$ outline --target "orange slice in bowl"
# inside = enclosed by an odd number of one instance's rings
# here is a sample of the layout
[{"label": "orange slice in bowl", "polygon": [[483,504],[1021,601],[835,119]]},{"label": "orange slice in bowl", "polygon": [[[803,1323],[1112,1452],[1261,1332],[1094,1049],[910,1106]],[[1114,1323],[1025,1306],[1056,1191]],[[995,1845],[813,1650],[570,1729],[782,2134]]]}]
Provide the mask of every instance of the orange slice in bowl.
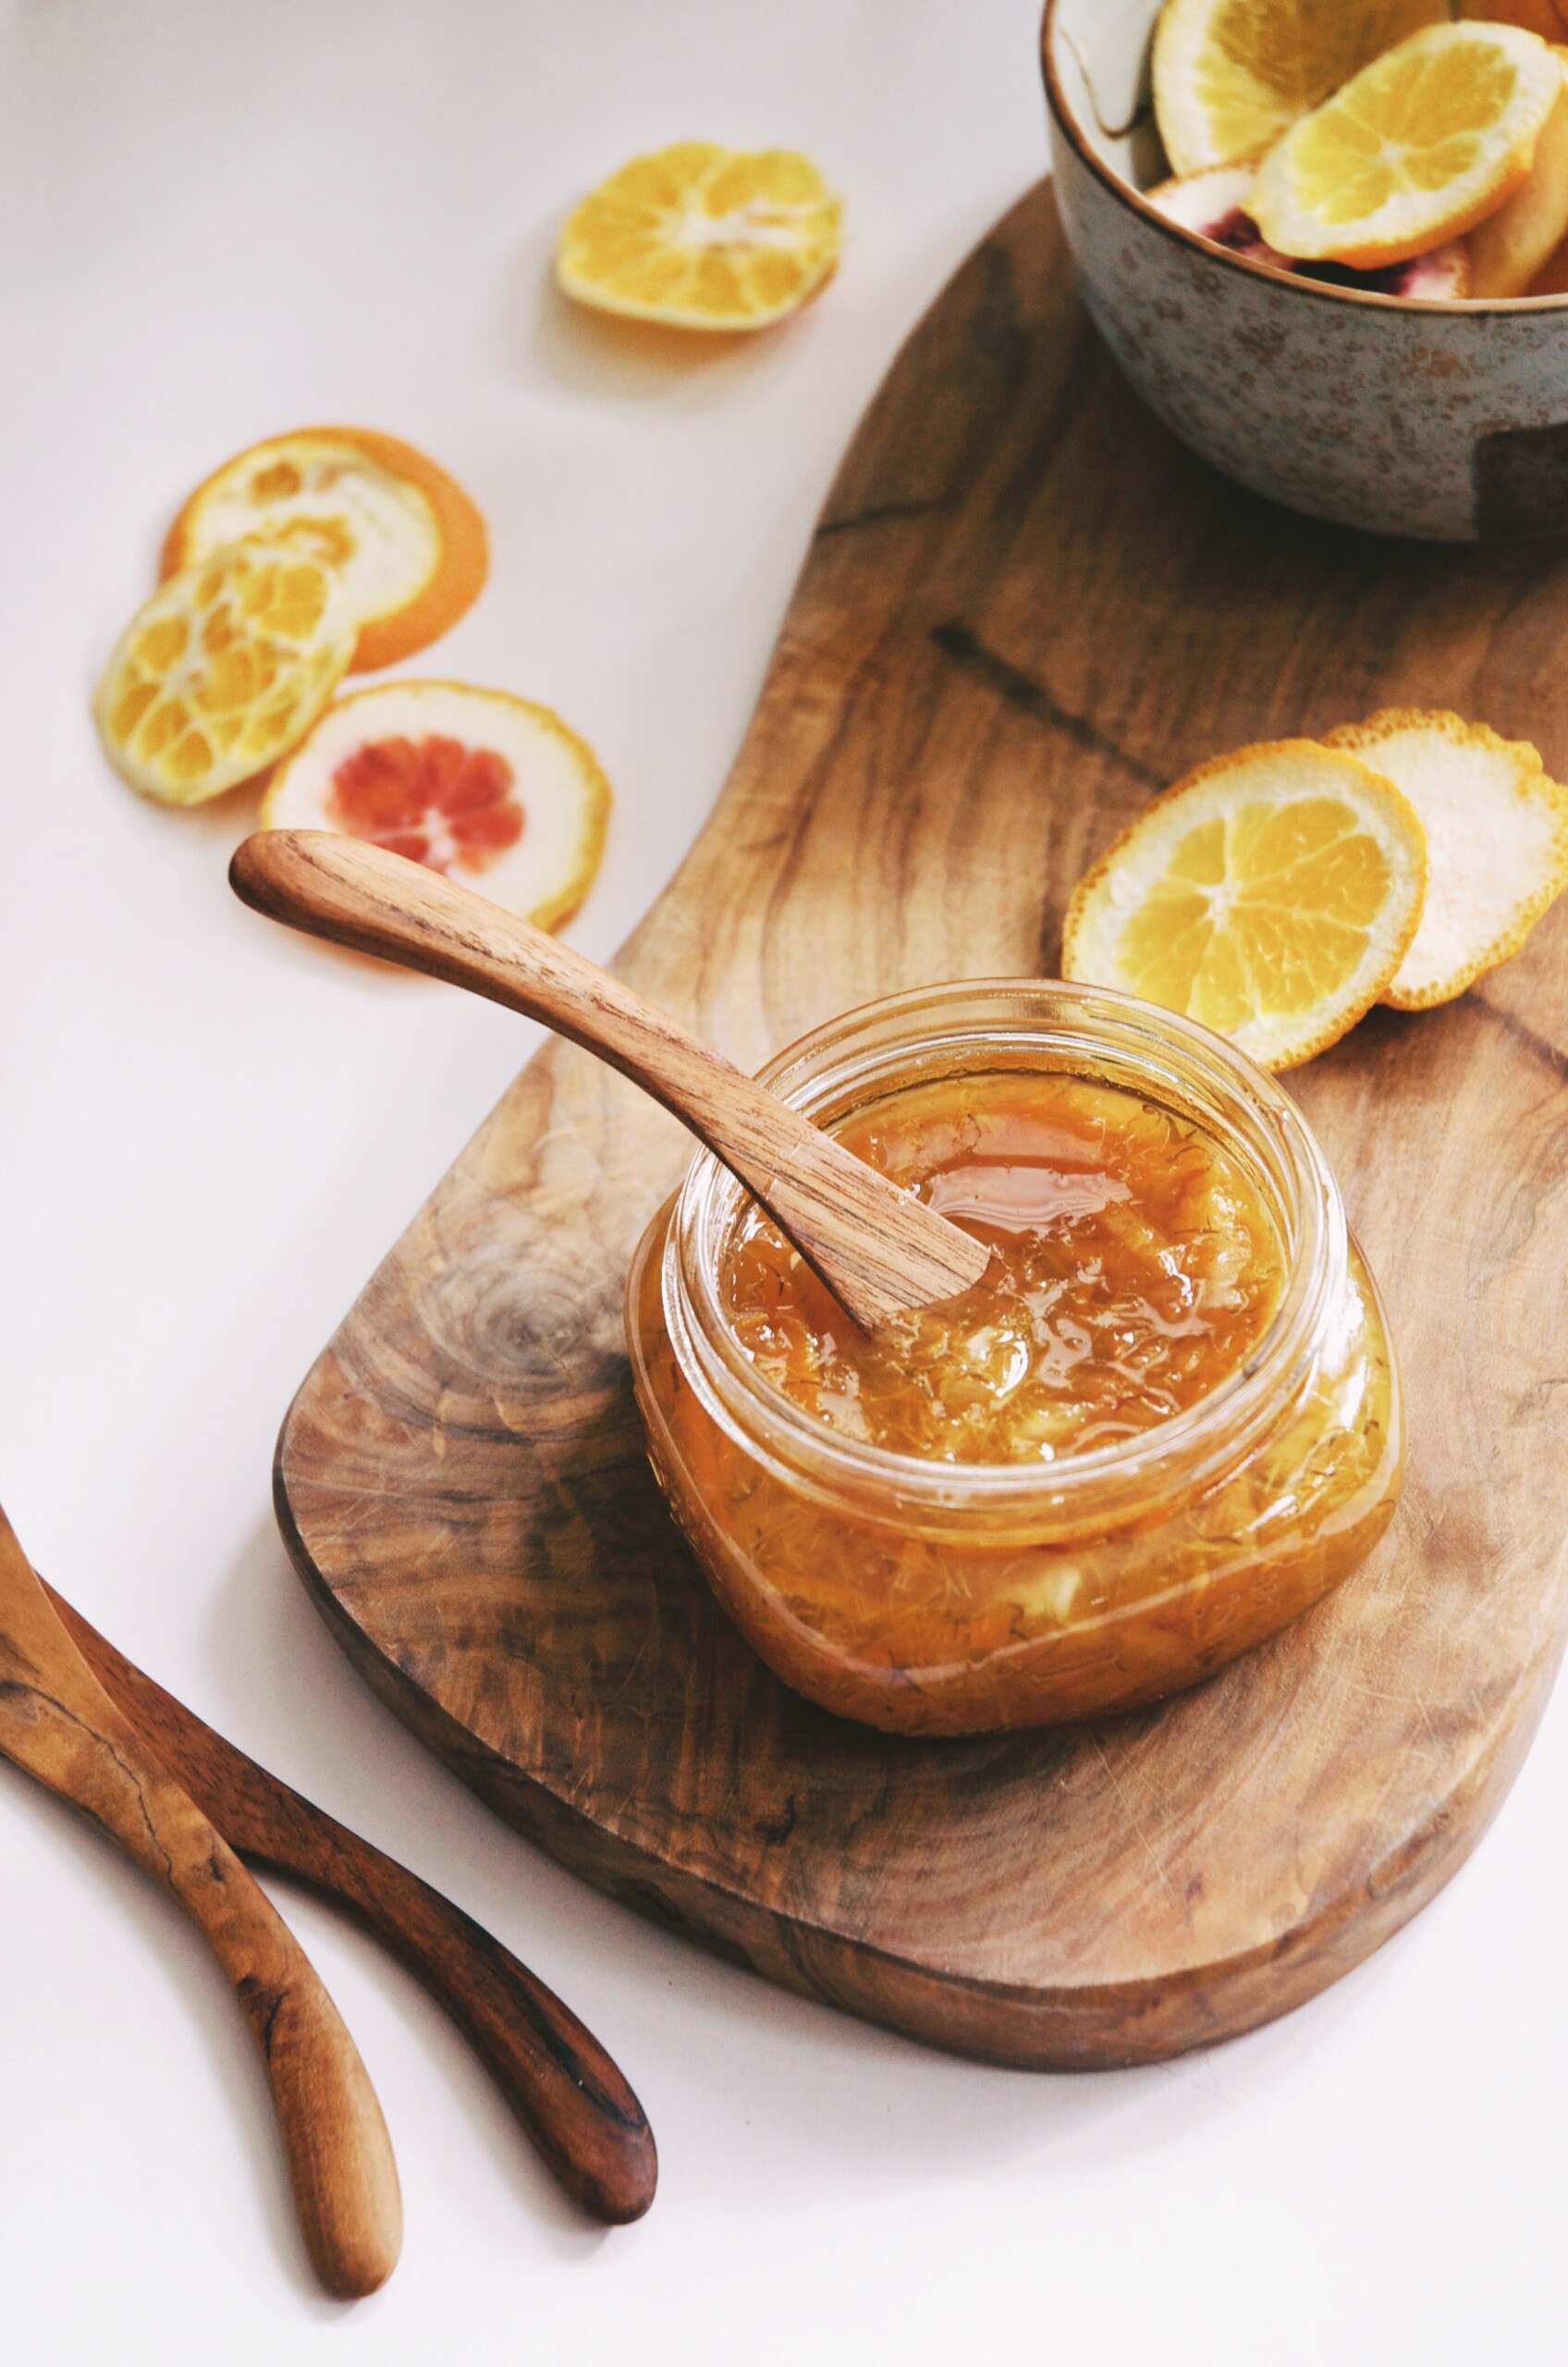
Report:
[{"label": "orange slice in bowl", "polygon": [[581,201],[562,228],[557,256],[557,279],[564,293],[590,306],[629,317],[700,330],[730,331],[763,327],[795,311],[826,282],[839,258],[841,205],[809,158],[787,149],[746,153],[703,141],[684,141],[631,162]]},{"label": "orange slice in bowl", "polygon": [[1291,1068],[1329,1047],[1385,994],[1416,932],[1425,893],[1428,862],[1421,824],[1403,794],[1357,757],[1303,740],[1251,746],[1207,765],[1153,802],[1079,883],[1066,913],[1062,965],[1065,977],[1114,987],[1186,1014],[1232,1039],[1267,1069]]},{"label": "orange slice in bowl", "polygon": [[349,670],[373,670],[408,656],[443,633],[472,604],[488,573],[487,538],[482,515],[454,480],[416,448],[374,430],[337,426],[293,431],[249,448],[221,466],[190,494],[167,533],[160,570],[167,577],[219,546],[245,536],[260,536],[317,558],[339,570],[359,632]]},{"label": "orange slice in bowl", "polygon": [[1429,858],[1428,889],[1418,930],[1381,1000],[1404,1011],[1428,1008],[1455,998],[1481,975],[1518,951],[1536,923],[1568,883],[1568,791],[1548,777],[1533,744],[1505,741],[1485,725],[1469,724],[1450,711],[1383,710],[1362,725],[1341,727],[1323,744],[1356,755],[1399,787],[1424,826]]},{"label": "orange slice in bowl", "polygon": [[111,656],[94,699],[95,720],[109,758],[133,787],[159,802],[182,806],[204,802],[264,769],[300,740],[328,702],[353,653],[356,629],[337,571],[306,553],[242,540],[167,579],[138,612]]},{"label": "orange slice in bowl", "polygon": [[1315,108],[1367,64],[1415,31],[1448,17],[1447,0],[1167,0],[1158,24],[1153,54],[1153,91],[1158,126],[1172,168],[1180,176],[1239,159],[1256,158],[1290,126]]},{"label": "orange slice in bowl", "polygon": [[1404,261],[1460,237],[1500,208],[1530,173],[1538,138],[1562,92],[1563,70],[1552,49],[1537,35],[1513,26],[1465,21],[1435,25],[1415,34],[1367,67],[1321,106],[1288,130],[1263,160],[1248,208],[1267,241],[1287,254],[1374,270]]},{"label": "orange slice in bowl", "polygon": [[453,877],[542,927],[554,927],[578,910],[599,866],[611,800],[610,788],[590,747],[550,709],[507,693],[449,682],[401,681],[350,694],[335,705],[272,780],[261,809],[261,828],[324,828],[363,839]]}]

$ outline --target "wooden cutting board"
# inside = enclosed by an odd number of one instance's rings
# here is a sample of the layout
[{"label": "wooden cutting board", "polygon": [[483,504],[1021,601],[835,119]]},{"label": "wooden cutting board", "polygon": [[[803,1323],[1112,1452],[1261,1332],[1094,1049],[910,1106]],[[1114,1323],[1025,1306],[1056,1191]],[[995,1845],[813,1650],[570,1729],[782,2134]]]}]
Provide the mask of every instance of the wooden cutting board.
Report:
[{"label": "wooden cutting board", "polygon": [[[667,1516],[643,1461],[622,1344],[621,1281],[635,1237],[689,1155],[680,1130],[584,1055],[554,1044],[533,1060],[379,1270],[303,1386],[280,1439],[276,1493],[285,1533],[330,1623],[377,1692],[499,1813],[594,1883],[789,1986],[953,2049],[1023,2066],[1094,2066],[1153,2058],[1247,2029],[1325,1987],[1410,1919],[1459,1866],[1508,1789],[1544,1703],[1564,1639],[1568,1410],[1568,899],[1515,962],[1437,1014],[1378,1014],[1292,1082],[1327,1148],[1389,1302],[1408,1383],[1411,1453],[1403,1510],[1372,1564],[1275,1643],[1167,1706],[1088,1726],[962,1741],[903,1741],[835,1721],[784,1690],[721,1616]],[[1064,898],[1085,865],[1152,793],[1204,757],[1248,740],[1319,730],[1387,704],[1451,705],[1539,744],[1551,769],[1568,767],[1568,548],[1557,544],[1453,549],[1384,544],[1289,516],[1209,475],[1139,409],[1085,323],[1042,185],[976,251],[900,356],[832,490],[735,772],[692,854],[623,953],[621,971],[747,1067],[844,1007],[925,980],[1052,971]]]}]

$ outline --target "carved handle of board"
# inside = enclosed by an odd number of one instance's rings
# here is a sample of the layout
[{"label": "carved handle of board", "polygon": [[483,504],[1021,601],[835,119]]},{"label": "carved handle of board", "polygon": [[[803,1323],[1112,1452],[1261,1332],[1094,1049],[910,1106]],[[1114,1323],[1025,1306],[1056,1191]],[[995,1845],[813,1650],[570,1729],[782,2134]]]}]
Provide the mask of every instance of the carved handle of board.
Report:
[{"label": "carved handle of board", "polygon": [[392,2271],[401,2245],[401,2204],[395,2163],[379,2104],[351,2038],[310,1963],[255,1882],[200,1809],[152,1756],[78,1653],[0,1511],[0,1751],[87,1815],[176,1898],[200,1930],[228,1978],[259,2046],[275,2103],[302,2234],[313,2265],[327,2291],[357,2299],[376,2289]]},{"label": "carved handle of board", "polygon": [[982,1278],[989,1255],[980,1245],[891,1184],[626,986],[580,954],[441,874],[383,849],[336,833],[280,830],[254,834],[239,848],[230,869],[231,885],[247,904],[299,928],[445,979],[533,1017],[619,1069],[680,1118],[762,1201],[856,1320],[870,1328],[900,1312],[952,1297]]}]

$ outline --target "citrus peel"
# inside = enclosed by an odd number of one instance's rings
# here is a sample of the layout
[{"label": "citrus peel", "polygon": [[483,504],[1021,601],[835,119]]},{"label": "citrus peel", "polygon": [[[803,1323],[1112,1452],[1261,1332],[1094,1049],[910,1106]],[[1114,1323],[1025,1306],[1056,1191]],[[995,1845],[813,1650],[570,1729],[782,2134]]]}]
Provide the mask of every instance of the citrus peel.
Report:
[{"label": "citrus peel", "polygon": [[1198,235],[1219,241],[1235,226],[1246,220],[1246,211],[1256,176],[1255,165],[1244,162],[1203,168],[1190,175],[1171,177],[1144,192],[1147,202],[1165,218]]},{"label": "citrus peel", "polygon": [[357,632],[337,571],[309,554],[256,541],[239,541],[166,579],[133,618],[110,657],[94,698],[94,717],[109,759],[132,786],[151,798],[175,806],[201,803],[263,770],[304,735],[332,695],[352,656]]},{"label": "citrus peel", "polygon": [[1118,987],[1185,1014],[1229,1036],[1268,1069],[1291,1068],[1329,1048],[1385,994],[1415,935],[1425,892],[1428,859],[1421,824],[1402,791],[1351,753],[1299,740],[1252,745],[1208,763],[1153,801],[1080,881],[1067,908],[1061,960],[1064,977]]},{"label": "citrus peel", "polygon": [[632,318],[700,330],[747,330],[765,326],[797,309],[825,283],[839,258],[841,205],[810,159],[788,149],[746,153],[703,141],[684,141],[631,161],[578,203],[560,232],[557,259],[557,281],[567,295],[589,306]]},{"label": "citrus peel", "polygon": [[268,784],[259,827],[331,829],[388,848],[459,879],[541,927],[554,927],[579,909],[601,860],[611,798],[610,787],[590,747],[550,709],[508,693],[452,682],[399,681],[353,693],[333,705]]},{"label": "citrus peel", "polygon": [[413,447],[374,430],[343,425],[300,429],[253,444],[221,465],[190,495],[168,530],[160,571],[166,579],[223,545],[257,536],[321,559],[338,570],[359,631],[349,670],[373,670],[410,656],[447,630],[476,598],[489,570],[484,518],[450,475]]},{"label": "citrus peel", "polygon": [[1546,775],[1539,753],[1528,742],[1505,741],[1485,725],[1467,723],[1452,712],[1390,709],[1327,735],[1325,746],[1358,757],[1395,784],[1419,816],[1428,849],[1429,878],[1420,926],[1381,1000],[1400,1010],[1420,1010],[1446,1002],[1518,950],[1539,918],[1568,883],[1568,791]]},{"label": "citrus peel", "polygon": [[[1565,72],[1557,101],[1540,132],[1530,170],[1521,184],[1496,212],[1486,218],[1469,234],[1470,294],[1476,299],[1509,299],[1525,294],[1568,233],[1568,76]],[[1560,66],[1568,62],[1568,48],[1553,45]]]}]

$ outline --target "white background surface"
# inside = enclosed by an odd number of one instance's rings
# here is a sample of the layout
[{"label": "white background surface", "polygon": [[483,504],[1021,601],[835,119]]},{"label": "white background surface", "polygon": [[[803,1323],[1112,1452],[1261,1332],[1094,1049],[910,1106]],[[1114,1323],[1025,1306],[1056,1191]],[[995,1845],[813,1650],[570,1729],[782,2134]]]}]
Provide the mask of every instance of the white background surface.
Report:
[{"label": "white background surface", "polygon": [[[189,484],[255,436],[317,418],[363,420],[427,446],[475,494],[492,522],[493,581],[425,667],[554,703],[596,744],[619,797],[605,870],[573,937],[607,955],[677,863],[723,780],[833,463],[902,335],[986,225],[1042,166],[1033,0],[87,0],[0,4],[0,644],[4,915],[0,935],[0,1492],[40,1566],[131,1655],[254,1755],[456,1896],[557,1987],[619,2057],[658,2132],[663,2184],[648,2220],[606,2235],[560,2201],[460,2043],[402,1973],[313,1904],[285,1902],[361,2042],[397,2142],[408,2214],[404,2261],[384,2294],[347,2310],[314,2290],[293,2226],[260,2074],[227,1993],[172,1909],[52,1801],[0,1768],[0,2272],[6,2357],[19,2362],[432,2361],[770,2362],[1019,2358],[1094,2362],[1552,2362],[1566,2357],[1563,1828],[1568,1721],[1558,1705],[1495,1832],[1449,1893],[1374,1963],[1281,2026],[1172,2067],[1077,2080],[1007,2074],[950,2062],[781,1994],[647,1928],[539,1858],[479,1808],[361,1690],[292,1577],[268,1509],[269,1456],[282,1411],[335,1321],[528,1049],[518,1022],[436,987],[350,967],[241,912],[222,880],[246,802],[183,817],[143,805],[105,767],[87,720],[90,688]],[[554,229],[580,190],[637,150],[688,135],[806,147],[847,195],[847,260],[825,299],[783,333],[736,352],[650,357],[553,299],[545,277]]]}]

